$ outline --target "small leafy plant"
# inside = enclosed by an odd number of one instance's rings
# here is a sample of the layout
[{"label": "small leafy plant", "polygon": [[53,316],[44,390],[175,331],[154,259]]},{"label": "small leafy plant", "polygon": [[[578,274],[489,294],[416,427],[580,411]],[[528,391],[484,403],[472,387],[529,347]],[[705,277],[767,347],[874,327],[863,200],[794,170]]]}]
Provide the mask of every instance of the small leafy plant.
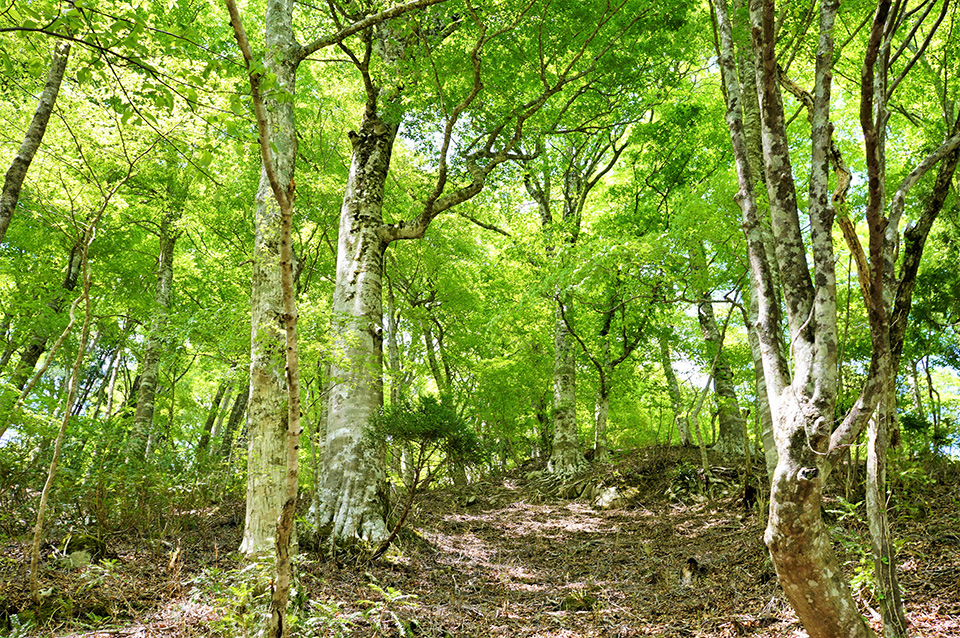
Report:
[{"label": "small leafy plant", "polygon": [[482,462],[483,452],[479,440],[460,415],[447,397],[438,398],[431,395],[421,395],[415,403],[404,401],[386,407],[374,418],[368,430],[368,436],[375,445],[383,442],[406,446],[410,451],[409,466],[404,478],[407,495],[401,515],[389,536],[372,555],[371,560],[376,560],[384,554],[395,539],[405,521],[417,493],[428,486],[434,478],[437,469],[447,463],[470,464]]}]

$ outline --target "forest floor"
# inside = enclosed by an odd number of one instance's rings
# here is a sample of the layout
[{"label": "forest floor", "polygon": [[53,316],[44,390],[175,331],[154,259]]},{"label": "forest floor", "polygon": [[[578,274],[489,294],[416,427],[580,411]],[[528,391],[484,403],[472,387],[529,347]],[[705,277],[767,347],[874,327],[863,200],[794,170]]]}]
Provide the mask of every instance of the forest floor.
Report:
[{"label": "forest floor", "polygon": [[[408,533],[395,551],[373,565],[301,556],[295,597],[298,619],[293,634],[307,636],[537,637],[550,638],[651,636],[722,638],[740,636],[791,638],[805,635],[782,596],[762,541],[762,516],[744,510],[741,493],[733,489],[706,500],[687,492],[695,458],[675,450],[650,450],[620,458],[602,471],[603,483],[627,496],[621,507],[600,511],[589,502],[552,497],[537,466],[529,466],[477,483],[468,492],[432,491],[418,499]],[[40,623],[23,623],[28,602],[24,563],[26,542],[6,542],[0,551],[0,634],[95,638],[190,638],[255,635],[259,606],[269,595],[255,585],[258,566],[239,566],[235,549],[239,543],[243,504],[234,503],[181,514],[163,538],[117,540],[111,547],[114,559],[70,569],[51,556],[41,578],[53,616]],[[913,637],[960,637],[960,477],[955,463],[937,476],[925,474],[910,496],[892,504],[901,580]],[[865,614],[879,631],[876,601],[871,597],[868,546],[862,510],[835,500],[825,506],[841,559]]]}]

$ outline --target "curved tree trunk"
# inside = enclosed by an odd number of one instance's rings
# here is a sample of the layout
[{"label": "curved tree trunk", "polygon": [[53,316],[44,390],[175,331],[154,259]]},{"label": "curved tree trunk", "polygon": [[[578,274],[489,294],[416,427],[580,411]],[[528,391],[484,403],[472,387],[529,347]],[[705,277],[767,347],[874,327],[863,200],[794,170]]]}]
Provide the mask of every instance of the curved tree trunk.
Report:
[{"label": "curved tree trunk", "polygon": [[24,137],[24,141],[5,175],[2,193],[0,197],[0,243],[2,243],[19,200],[19,196],[30,165],[42,141],[51,114],[57,98],[68,61],[71,45],[69,41],[61,40],[55,44],[45,86],[42,92],[34,115]]}]

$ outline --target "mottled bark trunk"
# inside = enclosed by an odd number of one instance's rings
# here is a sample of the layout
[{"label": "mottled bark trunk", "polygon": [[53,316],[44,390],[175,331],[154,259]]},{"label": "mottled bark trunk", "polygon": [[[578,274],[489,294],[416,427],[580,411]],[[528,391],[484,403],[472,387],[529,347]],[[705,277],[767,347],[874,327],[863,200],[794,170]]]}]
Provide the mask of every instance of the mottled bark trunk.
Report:
[{"label": "mottled bark trunk", "polygon": [[698,305],[698,317],[704,339],[709,346],[716,352],[713,379],[714,394],[718,411],[719,432],[714,445],[714,451],[723,456],[743,456],[745,428],[733,380],[733,372],[723,349],[723,338],[717,325],[711,301],[705,298]]},{"label": "mottled bark trunk", "polygon": [[158,260],[157,282],[150,326],[143,349],[143,362],[141,368],[141,379],[133,425],[128,446],[128,461],[140,462],[146,458],[148,450],[148,442],[153,434],[152,429],[160,367],[160,361],[166,344],[164,338],[169,310],[173,280],[173,261],[177,232],[172,226],[181,213],[177,210],[166,214],[160,226],[160,250]]},{"label": "mottled bark trunk", "polygon": [[800,406],[791,387],[779,397],[778,430],[779,462],[773,477],[768,524],[765,541],[773,557],[776,570],[785,594],[811,638],[869,637],[873,633],[864,621],[850,592],[833,549],[830,533],[825,527],[821,514],[822,487],[826,474],[820,470],[821,460],[809,444],[806,435],[807,418],[803,414],[814,406]]},{"label": "mottled bark trunk", "polygon": [[2,193],[0,197],[0,243],[2,243],[17,205],[22,187],[29,167],[42,140],[58,95],[67,64],[71,47],[71,42],[62,40],[54,45],[53,52],[46,82],[33,117],[24,137],[24,141],[5,175]]},{"label": "mottled bark trunk", "polygon": [[758,411],[765,464],[768,479],[772,479],[777,463],[777,452],[773,429],[774,425],[763,370],[763,363],[759,338],[756,328],[758,309],[755,295],[751,295],[749,311],[744,310],[744,317],[751,354],[753,361],[757,399],[756,406]]},{"label": "mottled bark trunk", "polygon": [[382,452],[371,444],[365,433],[371,419],[382,404],[382,278],[383,258],[387,243],[380,237],[382,196],[398,125],[384,122],[368,111],[358,132],[352,132],[353,155],[341,213],[338,247],[337,272],[333,303],[335,354],[331,374],[333,382],[330,395],[320,516],[318,520],[321,536],[337,543],[349,544],[358,540],[379,543],[386,539],[384,474]]},{"label": "mottled bark trunk", "polygon": [[677,378],[672,366],[672,358],[669,345],[665,337],[660,336],[659,340],[660,352],[660,362],[667,384],[667,389],[679,434],[681,445],[685,447],[691,446],[693,442],[689,418],[684,407],[682,395]]},{"label": "mottled bark trunk", "polygon": [[609,450],[607,432],[607,423],[609,411],[609,390],[604,382],[598,393],[595,411],[595,431],[594,454],[594,461],[598,463],[605,463],[609,457]]},{"label": "mottled bark trunk", "polygon": [[576,344],[558,305],[556,312],[554,334],[554,345],[555,349],[553,378],[554,392],[554,432],[551,457],[548,461],[548,471],[562,477],[569,477],[581,471],[587,465],[579,441],[576,414],[576,375],[575,352]]},{"label": "mottled bark trunk", "polygon": [[[285,500],[285,478],[287,473],[288,399],[285,372],[285,332],[281,275],[280,242],[282,216],[267,175],[266,168],[262,166],[255,216],[255,238],[251,298],[251,356],[249,402],[247,408],[248,453],[245,526],[240,552],[247,556],[272,553],[275,548],[276,524]],[[292,26],[292,0],[268,3],[266,23],[266,66],[275,76],[280,88],[291,95],[295,94],[296,65]],[[274,164],[272,169],[284,187],[293,181],[297,150],[297,141],[292,100],[277,101],[268,97],[266,111]]]},{"label": "mottled bark trunk", "polygon": [[[835,431],[833,426],[836,385],[837,330],[834,261],[831,233],[834,213],[827,188],[830,86],[833,57],[833,25],[838,3],[821,2],[820,39],[817,52],[816,94],[812,119],[812,154],[809,203],[811,249],[816,277],[812,279],[798,213],[775,56],[774,9],[772,0],[750,0],[750,19],[761,119],[765,179],[781,280],[776,282],[764,242],[749,158],[731,26],[726,0],[716,2],[722,51],[719,60],[726,93],[727,120],[737,168],[740,205],[759,314],[756,324],[777,444],[778,462],[772,480],[769,518],[765,539],[786,595],[811,638],[862,638],[873,634],[859,612],[840,570],[821,516],[822,487],[840,445],[862,425],[862,412],[869,409],[875,386],[866,387],[857,408]],[[782,287],[791,337],[794,371],[792,379],[778,339],[778,287]]]}]

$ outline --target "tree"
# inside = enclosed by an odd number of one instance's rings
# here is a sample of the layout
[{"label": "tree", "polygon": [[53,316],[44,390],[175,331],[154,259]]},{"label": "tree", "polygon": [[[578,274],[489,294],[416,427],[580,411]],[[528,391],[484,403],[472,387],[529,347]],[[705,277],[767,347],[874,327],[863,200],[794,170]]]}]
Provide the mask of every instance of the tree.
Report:
[{"label": "tree", "polygon": [[[552,159],[559,165],[558,176],[561,181],[559,215],[554,216],[554,194],[551,189],[553,168],[548,160],[544,163],[542,177],[529,169],[524,173],[524,186],[537,205],[540,215],[546,261],[549,268],[563,268],[580,235],[584,209],[590,192],[614,166],[627,145],[624,133],[626,123],[608,127],[602,134],[573,134],[556,139],[560,147]],[[579,443],[576,415],[575,312],[570,294],[561,288],[554,292],[555,300],[553,410],[553,439],[548,467],[551,472],[561,477],[569,477],[580,471],[586,463]]]},{"label": "tree", "polygon": [[[320,49],[338,44],[348,37],[389,18],[441,0],[416,0],[408,4],[396,6],[371,16],[358,16],[345,25],[341,22],[341,8],[331,3],[333,34],[302,45],[297,41],[293,25],[294,2],[268,3],[264,20],[266,53],[263,62],[250,58],[247,63],[253,80],[264,78],[262,146],[266,146],[275,165],[262,167],[255,219],[256,233],[252,292],[250,401],[248,407],[248,434],[249,438],[247,508],[241,552],[252,556],[272,549],[274,523],[284,502],[284,477],[287,471],[287,392],[283,372],[285,356],[280,335],[284,333],[280,268],[280,210],[272,202],[270,174],[287,193],[292,207],[296,187],[294,176],[298,147],[294,105],[298,67],[306,58]],[[235,32],[240,33],[240,16],[234,2],[227,2]]]},{"label": "tree", "polygon": [[20,193],[30,165],[41,143],[54,107],[66,69],[71,47],[70,42],[64,41],[55,44],[44,88],[40,96],[35,113],[25,134],[23,143],[5,175],[2,193],[0,193],[0,243],[2,243],[19,200]]},{"label": "tree", "polygon": [[[476,196],[499,165],[531,156],[521,146],[528,126],[556,95],[565,89],[570,97],[558,103],[561,112],[590,89],[595,76],[602,74],[604,57],[630,33],[634,38],[642,15],[625,14],[623,4],[595,10],[582,33],[545,33],[547,21],[574,7],[555,3],[548,9],[533,1],[493,20],[468,4],[463,14],[439,14],[430,29],[405,26],[400,20],[383,23],[362,33],[362,53],[344,48],[364,80],[366,103],[360,129],[350,137],[354,145],[350,173],[342,207],[333,311],[336,340],[326,446],[326,480],[321,493],[320,528],[335,541],[351,544],[358,539],[378,543],[386,536],[381,490],[383,470],[377,451],[364,444],[363,428],[382,403],[382,308],[381,281],[384,250],[394,241],[421,238],[438,215]],[[433,149],[435,177],[413,219],[384,223],[382,201],[393,145],[404,113],[402,97],[406,84],[427,86],[433,82],[441,112],[425,107],[426,122],[438,119],[442,137]],[[421,55],[445,69],[445,76],[407,76],[403,61]],[[487,55],[502,62],[489,80],[483,65]],[[532,52],[526,42],[537,34],[548,40]],[[509,86],[504,92],[493,92],[492,87]]]},{"label": "tree", "polygon": [[[858,612],[840,571],[819,511],[824,481],[848,444],[866,427],[890,384],[892,369],[890,330],[891,292],[886,282],[894,262],[906,192],[924,172],[960,144],[957,134],[919,163],[893,196],[886,215],[882,133],[889,124],[882,102],[889,96],[885,72],[877,72],[877,60],[890,61],[891,41],[903,24],[905,6],[893,11],[885,0],[878,3],[862,60],[860,113],[868,175],[868,194],[865,212],[869,234],[869,250],[864,252],[855,236],[845,231],[847,242],[856,260],[868,310],[872,349],[869,371],[857,401],[837,427],[833,428],[837,391],[838,329],[832,224],[845,216],[844,202],[850,176],[834,143],[831,117],[833,72],[836,58],[834,32],[838,3],[822,2],[811,106],[809,193],[809,247],[802,232],[777,63],[774,3],[770,0],[753,0],[749,7],[763,144],[764,179],[780,277],[778,283],[764,246],[747,142],[730,17],[725,0],[716,3],[721,45],[720,62],[727,106],[727,120],[736,161],[742,222],[759,309],[757,327],[779,458],[772,481],[769,519],[765,539],[786,594],[810,636],[869,636],[872,632]],[[793,368],[788,370],[777,330],[780,308],[777,287],[783,292]],[[837,174],[836,189],[831,197],[829,177],[831,166]],[[887,617],[887,631],[898,632]],[[807,261],[808,249],[813,258],[812,270]],[[913,64],[904,65],[904,76]]]}]

